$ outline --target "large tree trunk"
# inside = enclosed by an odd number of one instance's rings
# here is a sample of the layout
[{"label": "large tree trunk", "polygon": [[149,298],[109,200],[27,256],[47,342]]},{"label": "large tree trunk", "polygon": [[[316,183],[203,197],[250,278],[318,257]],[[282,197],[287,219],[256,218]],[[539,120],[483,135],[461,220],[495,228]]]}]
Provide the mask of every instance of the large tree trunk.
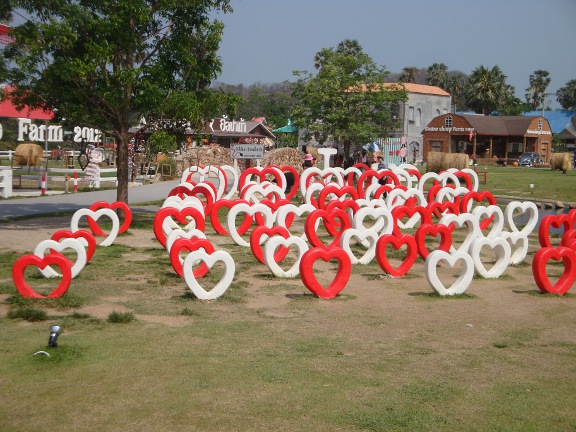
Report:
[{"label": "large tree trunk", "polygon": [[128,182],[129,178],[128,165],[128,138],[127,134],[122,134],[119,139],[117,150],[118,154],[117,167],[117,180],[118,184],[117,189],[117,200],[128,204]]}]

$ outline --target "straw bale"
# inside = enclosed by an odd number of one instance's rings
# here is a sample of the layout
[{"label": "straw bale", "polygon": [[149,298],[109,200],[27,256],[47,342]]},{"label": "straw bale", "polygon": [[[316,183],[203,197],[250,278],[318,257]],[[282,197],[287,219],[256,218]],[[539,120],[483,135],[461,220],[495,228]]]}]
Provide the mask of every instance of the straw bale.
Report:
[{"label": "straw bale", "polygon": [[469,158],[467,154],[457,153],[429,152],[427,156],[427,172],[434,172],[438,173],[442,171],[445,171],[451,168],[460,169],[467,168],[469,165]]},{"label": "straw bale", "polygon": [[550,162],[552,170],[561,170],[565,172],[571,168],[571,160],[570,153],[556,153],[551,156],[551,162]]},{"label": "straw bale", "polygon": [[15,150],[14,160],[14,164],[18,166],[38,166],[42,163],[44,156],[44,152],[41,146],[37,144],[29,143],[24,143],[17,146]]},{"label": "straw bale", "polygon": [[302,172],[302,166],[304,158],[304,154],[297,149],[285,147],[272,150],[266,153],[262,162],[262,166],[276,165],[277,166],[291,166],[295,168],[298,172]]}]

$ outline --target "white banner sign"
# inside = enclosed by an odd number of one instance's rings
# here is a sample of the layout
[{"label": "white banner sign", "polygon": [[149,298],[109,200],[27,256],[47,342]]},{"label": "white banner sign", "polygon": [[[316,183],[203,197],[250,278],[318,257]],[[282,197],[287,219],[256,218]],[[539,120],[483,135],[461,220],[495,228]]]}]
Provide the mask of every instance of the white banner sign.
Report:
[{"label": "white banner sign", "polygon": [[230,154],[233,159],[262,159],[264,154],[264,145],[260,144],[233,144],[230,148]]}]

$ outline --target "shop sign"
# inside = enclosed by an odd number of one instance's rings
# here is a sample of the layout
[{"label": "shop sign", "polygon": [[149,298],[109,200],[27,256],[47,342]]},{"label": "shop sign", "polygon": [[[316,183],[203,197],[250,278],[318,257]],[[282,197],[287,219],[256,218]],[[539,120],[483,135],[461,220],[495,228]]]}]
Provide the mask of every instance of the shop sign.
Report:
[{"label": "shop sign", "polygon": [[[23,118],[18,118],[18,136],[17,141],[50,142],[63,142],[63,127],[60,125],[37,125],[32,123],[31,119]],[[99,129],[76,126],[73,130],[73,141],[78,143],[83,141],[88,142],[100,142],[102,139],[102,134]]]},{"label": "shop sign", "polygon": [[247,125],[245,121],[241,121],[229,120],[221,118],[223,119],[213,119],[209,124],[211,132],[218,132],[216,131],[226,132],[247,133]]},{"label": "shop sign", "polygon": [[262,159],[264,154],[264,144],[232,144],[230,148],[230,154],[233,159]]},{"label": "shop sign", "polygon": [[545,135],[552,135],[551,131],[539,130],[529,130],[528,128],[527,132],[528,134]]}]

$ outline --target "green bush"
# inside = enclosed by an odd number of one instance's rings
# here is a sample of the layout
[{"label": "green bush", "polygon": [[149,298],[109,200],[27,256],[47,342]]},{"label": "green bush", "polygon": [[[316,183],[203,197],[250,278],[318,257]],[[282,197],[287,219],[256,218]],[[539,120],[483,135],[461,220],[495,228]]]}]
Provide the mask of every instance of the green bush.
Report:
[{"label": "green bush", "polygon": [[48,320],[48,314],[44,310],[38,309],[31,307],[23,307],[16,309],[10,310],[8,314],[8,318],[15,319],[21,319],[32,322],[39,321]]},{"label": "green bush", "polygon": [[113,323],[128,323],[134,320],[135,318],[134,314],[131,312],[120,312],[114,311],[108,315],[108,322]]}]

